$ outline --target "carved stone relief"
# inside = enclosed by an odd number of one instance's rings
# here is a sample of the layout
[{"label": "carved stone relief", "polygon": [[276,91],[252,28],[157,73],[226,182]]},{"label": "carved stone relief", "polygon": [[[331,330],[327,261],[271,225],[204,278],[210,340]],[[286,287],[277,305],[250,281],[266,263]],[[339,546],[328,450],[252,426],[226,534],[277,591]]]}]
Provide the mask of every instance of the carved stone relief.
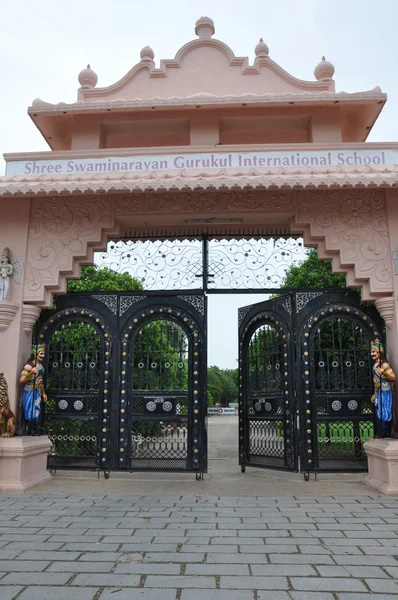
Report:
[{"label": "carved stone relief", "polygon": [[286,191],[247,191],[237,190],[227,191],[206,190],[199,192],[183,192],[144,193],[121,196],[116,199],[115,214],[120,215],[153,212],[169,212],[174,213],[195,211],[199,212],[226,211],[247,211],[264,210],[276,212],[290,212],[294,211],[293,193]]},{"label": "carved stone relief", "polygon": [[55,196],[47,198],[32,200],[31,216],[29,225],[28,246],[24,298],[25,302],[41,300],[45,297],[45,288],[57,289],[61,274],[78,274],[78,266],[76,260],[86,258],[89,252],[89,245],[100,242],[104,229],[109,229],[113,224],[113,196],[91,197]]},{"label": "carved stone relief", "polygon": [[311,237],[314,241],[323,239],[326,251],[332,256],[339,252],[342,271],[347,270],[353,266],[355,271],[355,278],[360,282],[368,279],[371,293],[393,292],[387,217],[384,192],[376,189],[354,189],[352,190],[324,190],[315,192],[305,191],[298,192],[296,211],[295,224],[299,226],[309,226]]},{"label": "carved stone relief", "polygon": [[77,276],[79,262],[87,261],[92,247],[104,245],[105,232],[115,230],[114,219],[123,222],[124,216],[145,213],[197,212],[201,214],[218,213],[271,212],[283,213],[294,217],[292,231],[299,233],[309,229],[311,244],[321,244],[331,257],[338,257],[338,267],[343,271],[354,273],[354,281],[369,286],[370,294],[387,295],[392,293],[392,270],[384,192],[376,189],[300,191],[235,190],[223,191],[140,193],[123,196],[56,196],[33,199],[29,230],[24,292],[24,302],[51,305],[51,291],[65,291],[65,278],[72,275]]},{"label": "carved stone relief", "polygon": [[398,249],[395,249],[393,253],[393,259],[395,270],[395,275],[398,275]]}]

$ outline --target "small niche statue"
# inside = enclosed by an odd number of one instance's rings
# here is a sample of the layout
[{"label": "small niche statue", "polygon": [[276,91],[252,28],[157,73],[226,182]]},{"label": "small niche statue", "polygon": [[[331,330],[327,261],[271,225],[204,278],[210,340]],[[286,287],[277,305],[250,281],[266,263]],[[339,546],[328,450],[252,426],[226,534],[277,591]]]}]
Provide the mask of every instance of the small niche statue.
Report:
[{"label": "small niche statue", "polygon": [[43,379],[44,373],[44,367],[42,363],[45,356],[45,344],[32,346],[31,356],[24,366],[20,378],[20,382],[23,386],[22,390],[21,409],[22,432],[35,435],[40,434],[39,425],[42,410],[42,402],[47,402],[47,396],[45,392]]},{"label": "small niche statue", "polygon": [[0,262],[0,301],[9,302],[10,292],[10,281],[11,275],[16,283],[20,283],[20,278],[23,267],[23,263],[19,260],[11,262],[11,252],[9,248],[5,247],[1,255]]},{"label": "small niche statue", "polygon": [[396,380],[396,376],[389,362],[387,361],[383,344],[377,339],[371,344],[371,355],[374,362],[373,371],[374,393],[371,399],[376,409],[377,426],[376,429],[376,437],[390,437],[392,432],[393,411],[392,384]]},{"label": "small niche statue", "polygon": [[14,414],[11,410],[8,392],[8,385],[3,373],[0,373],[0,437],[11,437],[14,435],[16,427],[16,419]]}]

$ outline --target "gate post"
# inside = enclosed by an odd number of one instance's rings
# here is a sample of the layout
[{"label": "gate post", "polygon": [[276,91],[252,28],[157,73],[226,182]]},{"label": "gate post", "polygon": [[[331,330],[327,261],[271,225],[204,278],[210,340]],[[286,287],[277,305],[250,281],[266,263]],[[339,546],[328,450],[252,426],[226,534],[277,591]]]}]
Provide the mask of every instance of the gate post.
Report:
[{"label": "gate post", "polygon": [[[6,293],[7,300],[0,300],[0,371],[4,373],[8,388],[11,409],[17,416],[19,411],[20,391],[19,376],[24,363],[30,355],[32,336],[32,329],[41,311],[40,307],[23,303],[23,293],[26,268],[28,229],[30,210],[30,198],[3,200],[1,210],[1,244],[0,251],[2,255],[4,247],[10,248],[10,260],[13,267],[13,274],[8,278],[9,288],[9,297]],[[33,437],[20,436],[22,437],[0,438],[0,492],[23,492],[27,489],[50,478],[46,469],[47,455],[51,445],[47,436]]]},{"label": "gate post", "polygon": [[[388,355],[388,360],[396,373],[398,373],[398,318],[397,311],[398,287],[398,191],[394,189],[385,189],[388,218],[388,226],[390,255],[393,277],[393,295],[376,299],[375,304],[386,324],[386,331]],[[368,458],[369,475],[366,481],[370,486],[385,494],[398,494],[398,439],[369,439],[364,445]],[[393,387],[393,421],[392,434],[393,438],[398,438],[398,386],[396,383]]]}]

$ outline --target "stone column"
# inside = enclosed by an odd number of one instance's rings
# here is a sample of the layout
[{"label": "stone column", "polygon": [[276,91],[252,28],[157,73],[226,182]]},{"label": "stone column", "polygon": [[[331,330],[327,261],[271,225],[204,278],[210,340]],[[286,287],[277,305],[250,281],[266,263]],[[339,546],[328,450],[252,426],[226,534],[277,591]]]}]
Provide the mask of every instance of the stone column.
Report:
[{"label": "stone column", "polygon": [[[381,298],[375,303],[380,313],[386,321],[386,328],[388,355],[388,359],[397,376],[398,374],[398,316],[397,312],[398,308],[398,239],[398,190],[394,189],[390,189],[386,191],[386,198],[388,214],[388,222],[390,242],[390,257],[393,276],[393,287],[394,291],[392,296],[388,298]],[[398,437],[398,382],[393,387],[394,399],[393,397],[395,418],[394,421],[394,437]]]},{"label": "stone column", "polygon": [[[386,200],[388,215],[388,229],[390,241],[390,258],[393,276],[393,295],[381,297],[375,300],[375,304],[386,323],[386,332],[388,352],[388,360],[398,376],[398,322],[397,311],[398,287],[398,190],[389,188],[386,192]],[[364,445],[368,460],[368,466],[369,474],[366,482],[372,487],[385,494],[398,494],[398,439],[370,439]],[[393,387],[393,410],[394,414],[392,436],[398,438],[398,382]]]}]

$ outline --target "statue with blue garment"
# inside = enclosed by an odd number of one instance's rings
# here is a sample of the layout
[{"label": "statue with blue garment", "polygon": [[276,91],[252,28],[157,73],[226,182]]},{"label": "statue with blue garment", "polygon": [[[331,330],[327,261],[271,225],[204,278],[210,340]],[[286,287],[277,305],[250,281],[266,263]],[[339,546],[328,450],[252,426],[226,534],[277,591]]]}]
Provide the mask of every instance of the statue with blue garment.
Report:
[{"label": "statue with blue garment", "polygon": [[376,421],[376,426],[375,437],[391,437],[392,433],[393,415],[393,405],[392,384],[396,381],[396,376],[390,364],[386,358],[384,347],[380,340],[376,339],[371,346],[371,356],[374,362],[373,369],[373,373],[374,393],[371,400],[375,407]]},{"label": "statue with blue garment", "polygon": [[39,435],[42,409],[42,403],[47,402],[47,396],[45,392],[43,377],[44,377],[44,369],[43,362],[45,355],[45,345],[41,344],[32,346],[31,356],[24,366],[20,376],[20,382],[22,386],[21,411],[22,433],[33,435]]}]

